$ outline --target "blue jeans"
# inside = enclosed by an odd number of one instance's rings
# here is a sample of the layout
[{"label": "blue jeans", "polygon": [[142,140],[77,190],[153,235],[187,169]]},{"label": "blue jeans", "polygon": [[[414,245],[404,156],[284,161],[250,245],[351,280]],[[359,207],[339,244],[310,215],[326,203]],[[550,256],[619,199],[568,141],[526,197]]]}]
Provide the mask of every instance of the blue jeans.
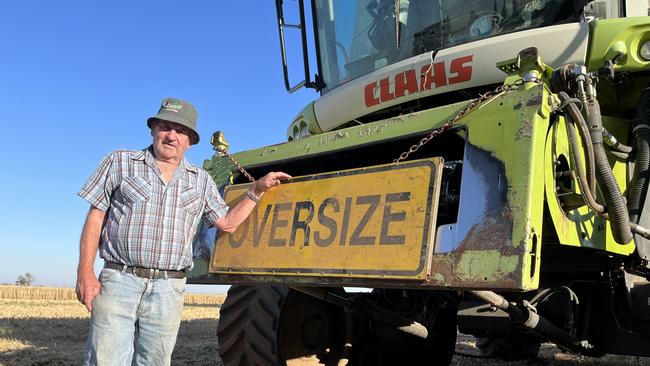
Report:
[{"label": "blue jeans", "polygon": [[181,320],[186,279],[150,279],[142,278],[117,270],[104,268],[99,277],[101,285],[100,294],[94,299],[84,365],[121,365],[170,365],[172,354]]}]

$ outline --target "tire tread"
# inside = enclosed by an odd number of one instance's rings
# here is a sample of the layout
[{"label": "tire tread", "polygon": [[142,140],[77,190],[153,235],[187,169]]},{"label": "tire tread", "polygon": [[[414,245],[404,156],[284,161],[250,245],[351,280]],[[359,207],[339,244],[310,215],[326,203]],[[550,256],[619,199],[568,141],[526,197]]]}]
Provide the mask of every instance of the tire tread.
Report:
[{"label": "tire tread", "polygon": [[219,346],[219,354],[225,366],[280,366],[277,357],[277,325],[281,309],[288,292],[288,288],[275,286],[231,286],[225,301],[221,308],[217,331]]}]

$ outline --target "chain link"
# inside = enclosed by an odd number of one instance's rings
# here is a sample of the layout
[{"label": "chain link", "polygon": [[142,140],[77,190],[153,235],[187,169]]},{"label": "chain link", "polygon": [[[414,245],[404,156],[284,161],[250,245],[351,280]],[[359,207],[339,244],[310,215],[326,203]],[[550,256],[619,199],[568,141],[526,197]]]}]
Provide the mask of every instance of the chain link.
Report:
[{"label": "chain link", "polygon": [[[449,119],[441,126],[432,130],[429,134],[425,136],[417,143],[411,146],[408,150],[401,153],[398,158],[393,160],[393,163],[396,164],[407,159],[409,155],[415,152],[438,135],[444,132],[456,124],[456,122],[477,108],[482,103],[489,99],[495,98],[500,95],[513,90],[524,84],[524,79],[519,79],[511,84],[504,84],[499,86],[495,89],[479,96],[479,97],[471,101],[466,107],[462,109]],[[541,81],[535,80],[536,84]]]},{"label": "chain link", "polygon": [[220,151],[221,154],[225,155],[240,172],[251,182],[254,182],[255,180],[252,175],[250,175],[242,165],[230,154],[226,151]]}]

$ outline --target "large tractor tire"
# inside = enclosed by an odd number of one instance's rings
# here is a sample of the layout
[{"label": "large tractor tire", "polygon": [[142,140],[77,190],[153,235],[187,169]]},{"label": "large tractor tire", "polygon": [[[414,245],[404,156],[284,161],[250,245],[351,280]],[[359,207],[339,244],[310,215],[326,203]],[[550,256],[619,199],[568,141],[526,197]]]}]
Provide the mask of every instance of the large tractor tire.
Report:
[{"label": "large tractor tire", "polygon": [[217,331],[219,346],[219,353],[225,366],[284,366],[301,365],[305,366],[336,365],[343,342],[343,309],[321,302],[314,298],[283,287],[271,286],[232,286],[224,303],[221,308]]},{"label": "large tractor tire", "polygon": [[[338,365],[341,360],[351,366],[407,366],[424,363],[429,366],[448,366],[454,353],[456,334],[456,308],[442,307],[429,313],[426,323],[430,324],[429,337],[425,340],[406,335],[369,317],[367,313],[355,314],[354,319],[341,307],[323,302],[315,298],[285,287],[257,286],[252,287],[232,286],[221,309],[217,331],[220,355],[225,366],[303,366]],[[346,328],[350,348],[345,349],[346,341]]]},{"label": "large tractor tire", "polygon": [[244,365],[279,365],[276,352],[277,346],[277,327],[280,310],[288,291],[286,287],[257,287],[231,286],[226,299],[220,310],[220,316],[217,329],[220,356],[225,366]]}]

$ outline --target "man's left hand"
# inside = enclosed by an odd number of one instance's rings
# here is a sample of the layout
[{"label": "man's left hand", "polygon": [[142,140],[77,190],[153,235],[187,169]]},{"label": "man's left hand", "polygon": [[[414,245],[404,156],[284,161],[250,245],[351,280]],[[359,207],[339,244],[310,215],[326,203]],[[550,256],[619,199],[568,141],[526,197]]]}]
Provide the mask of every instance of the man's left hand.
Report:
[{"label": "man's left hand", "polygon": [[292,178],[289,174],[282,172],[270,172],[258,180],[255,181],[253,185],[253,192],[256,196],[260,196],[266,191],[270,188],[274,186],[280,185],[282,180],[287,180]]}]

